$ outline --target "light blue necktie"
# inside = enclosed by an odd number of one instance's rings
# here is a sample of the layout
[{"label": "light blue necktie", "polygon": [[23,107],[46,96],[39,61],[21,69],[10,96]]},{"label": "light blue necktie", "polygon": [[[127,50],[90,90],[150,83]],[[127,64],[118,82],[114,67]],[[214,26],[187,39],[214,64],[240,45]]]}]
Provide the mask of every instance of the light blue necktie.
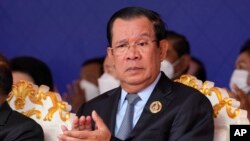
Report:
[{"label": "light blue necktie", "polygon": [[134,106],[140,99],[140,97],[136,94],[127,94],[126,98],[128,102],[128,103],[125,115],[124,116],[122,123],[118,132],[116,136],[120,139],[123,140],[125,140],[128,136],[133,128],[133,120],[134,110]]}]

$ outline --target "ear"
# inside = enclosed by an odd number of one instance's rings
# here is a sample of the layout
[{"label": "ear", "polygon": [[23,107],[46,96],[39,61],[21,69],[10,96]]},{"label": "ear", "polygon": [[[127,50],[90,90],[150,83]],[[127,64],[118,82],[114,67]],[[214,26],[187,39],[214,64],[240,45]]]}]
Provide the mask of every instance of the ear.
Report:
[{"label": "ear", "polygon": [[161,61],[163,61],[165,59],[167,51],[168,51],[168,45],[169,45],[167,40],[164,39],[159,42],[160,54]]},{"label": "ear", "polygon": [[107,50],[107,54],[109,59],[113,60],[114,58],[113,49],[110,47],[108,47]]}]

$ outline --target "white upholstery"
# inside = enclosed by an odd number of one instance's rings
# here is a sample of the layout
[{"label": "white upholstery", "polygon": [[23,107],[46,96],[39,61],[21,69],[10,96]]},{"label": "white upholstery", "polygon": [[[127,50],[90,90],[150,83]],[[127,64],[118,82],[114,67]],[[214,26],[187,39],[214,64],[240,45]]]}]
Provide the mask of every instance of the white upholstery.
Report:
[{"label": "white upholstery", "polygon": [[232,124],[249,124],[249,121],[247,117],[247,111],[242,109],[239,109],[240,103],[234,99],[230,98],[226,90],[221,88],[217,87],[214,86],[214,82],[208,81],[203,82],[199,80],[195,77],[190,75],[184,75],[180,77],[181,78],[174,81],[179,82],[194,88],[198,90],[207,97],[210,101],[213,107],[214,111],[214,118],[215,132],[214,141],[229,141],[229,126]]},{"label": "white upholstery", "polygon": [[57,135],[61,133],[61,125],[65,125],[70,128],[71,126],[72,119],[74,118],[75,114],[68,112],[71,110],[71,106],[67,103],[63,101],[62,101],[61,97],[58,93],[49,91],[49,89],[47,86],[43,85],[39,87],[30,83],[26,81],[20,81],[20,82],[14,85],[12,90],[9,96],[8,101],[11,107],[15,110],[33,119],[42,126],[45,136],[45,141],[57,141]]}]

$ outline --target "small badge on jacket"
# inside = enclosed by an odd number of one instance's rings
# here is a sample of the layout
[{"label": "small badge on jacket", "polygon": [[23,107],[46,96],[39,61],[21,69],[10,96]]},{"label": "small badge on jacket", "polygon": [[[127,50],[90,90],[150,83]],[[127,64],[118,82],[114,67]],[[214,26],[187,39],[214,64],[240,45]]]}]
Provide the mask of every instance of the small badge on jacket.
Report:
[{"label": "small badge on jacket", "polygon": [[153,113],[157,113],[161,111],[162,107],[162,105],[160,101],[155,101],[151,103],[150,106],[150,111]]}]

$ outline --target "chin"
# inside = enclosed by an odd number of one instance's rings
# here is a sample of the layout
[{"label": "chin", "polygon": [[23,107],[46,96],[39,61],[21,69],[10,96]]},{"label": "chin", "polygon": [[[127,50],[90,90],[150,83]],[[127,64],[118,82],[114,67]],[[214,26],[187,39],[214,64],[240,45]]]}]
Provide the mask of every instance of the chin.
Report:
[{"label": "chin", "polygon": [[147,79],[146,78],[138,77],[133,77],[129,79],[127,77],[126,82],[133,85],[136,85],[144,83]]}]

